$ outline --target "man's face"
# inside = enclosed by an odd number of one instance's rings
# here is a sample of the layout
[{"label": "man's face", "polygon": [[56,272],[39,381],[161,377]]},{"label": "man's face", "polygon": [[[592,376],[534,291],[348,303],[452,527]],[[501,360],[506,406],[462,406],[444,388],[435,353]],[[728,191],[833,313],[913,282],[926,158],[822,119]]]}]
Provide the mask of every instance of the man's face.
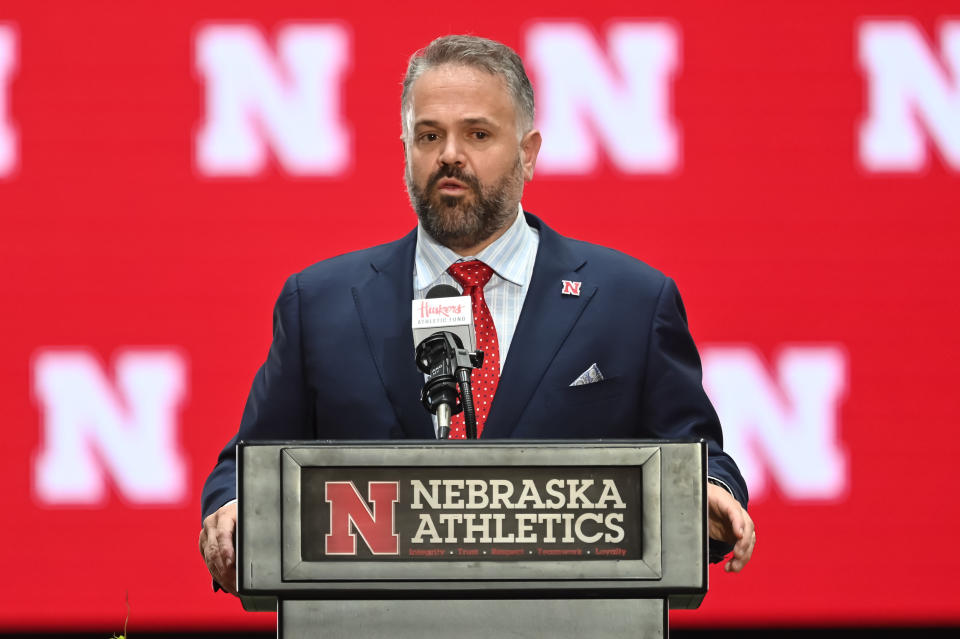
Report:
[{"label": "man's face", "polygon": [[411,201],[425,230],[438,241],[453,250],[465,254],[477,252],[502,234],[516,215],[525,180],[531,179],[540,141],[539,132],[531,131],[520,140],[517,127],[517,111],[503,79],[475,68],[457,65],[444,65],[427,71],[415,81],[411,91],[412,125],[406,145],[406,182]]}]

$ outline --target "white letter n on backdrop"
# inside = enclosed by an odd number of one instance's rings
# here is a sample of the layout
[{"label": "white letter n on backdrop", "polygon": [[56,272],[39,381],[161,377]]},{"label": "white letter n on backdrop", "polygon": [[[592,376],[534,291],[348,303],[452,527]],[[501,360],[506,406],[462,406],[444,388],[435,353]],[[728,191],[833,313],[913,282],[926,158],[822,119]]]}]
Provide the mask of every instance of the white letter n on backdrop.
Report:
[{"label": "white letter n on backdrop", "polygon": [[278,30],[275,55],[260,30],[251,24],[206,25],[198,30],[195,41],[196,66],[205,83],[206,109],[205,120],[196,137],[195,164],[202,175],[252,177],[264,170],[270,147],[284,171],[295,176],[330,176],[342,173],[350,163],[350,134],[343,118],[341,99],[343,77],[349,65],[349,36],[345,27],[334,24],[294,24]]},{"label": "white letter n on backdrop", "polygon": [[606,31],[607,51],[603,50],[587,25],[571,22],[541,22],[531,27],[526,33],[526,57],[537,88],[537,123],[543,134],[543,144],[536,168],[544,173],[567,174],[589,174],[597,169],[600,146],[617,169],[626,174],[662,174],[674,171],[680,165],[679,135],[671,110],[671,80],[679,64],[679,34],[673,25],[663,22],[616,22]]},{"label": "white letter n on backdrop", "polygon": [[847,364],[845,355],[840,348],[831,346],[797,346],[784,349],[773,364],[774,376],[758,352],[750,346],[711,346],[703,349],[703,384],[719,415],[724,433],[724,447],[738,463],[750,490],[751,499],[764,497],[768,489],[767,480],[771,477],[786,498],[796,500],[834,500],[844,496],[848,488],[848,457],[839,437],[839,405],[847,385]]},{"label": "white letter n on backdrop", "polygon": [[868,117],[860,129],[859,152],[861,164],[869,171],[919,172],[925,168],[928,160],[927,137],[935,144],[949,168],[960,171],[960,21],[946,21],[940,30],[940,57],[931,49],[920,28],[910,21],[875,20],[864,22],[859,28],[859,57],[865,70],[868,89]]},{"label": "white letter n on backdrop", "polygon": [[134,504],[169,504],[181,502],[187,495],[185,459],[179,445],[177,411],[186,391],[186,363],[180,354],[172,350],[128,350],[120,352],[115,359],[115,384],[111,382],[97,358],[87,350],[50,350],[40,351],[34,358],[32,368],[34,394],[41,408],[42,429],[40,450],[34,461],[34,493],[41,502],[53,505],[104,503],[107,493],[105,477],[109,475],[121,496]]},{"label": "white letter n on backdrop", "polygon": [[11,26],[0,23],[0,177],[8,176],[16,170],[18,162],[18,148],[17,135],[10,117],[10,85],[17,63],[17,41],[15,29]]}]

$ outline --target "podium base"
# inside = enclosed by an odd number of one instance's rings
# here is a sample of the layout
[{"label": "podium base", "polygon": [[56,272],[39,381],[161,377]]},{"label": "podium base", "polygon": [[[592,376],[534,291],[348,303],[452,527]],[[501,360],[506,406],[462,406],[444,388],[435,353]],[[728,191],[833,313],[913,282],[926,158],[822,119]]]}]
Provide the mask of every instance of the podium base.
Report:
[{"label": "podium base", "polygon": [[488,639],[492,637],[561,638],[604,637],[656,639],[667,637],[667,605],[664,599],[525,599],[521,600],[352,600],[346,601],[280,600],[278,610],[278,638],[283,639],[427,639],[431,638]]}]

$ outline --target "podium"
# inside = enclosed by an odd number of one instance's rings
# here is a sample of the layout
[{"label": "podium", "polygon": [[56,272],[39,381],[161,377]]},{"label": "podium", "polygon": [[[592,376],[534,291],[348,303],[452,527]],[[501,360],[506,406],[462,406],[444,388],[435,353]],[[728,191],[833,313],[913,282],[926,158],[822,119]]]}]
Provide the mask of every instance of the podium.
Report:
[{"label": "podium", "polygon": [[705,443],[644,440],[522,440],[400,441],[244,442],[238,445],[238,589],[246,609],[278,610],[278,638],[419,638],[455,636],[459,639],[506,637],[667,637],[669,608],[697,608],[707,590],[706,447]]}]

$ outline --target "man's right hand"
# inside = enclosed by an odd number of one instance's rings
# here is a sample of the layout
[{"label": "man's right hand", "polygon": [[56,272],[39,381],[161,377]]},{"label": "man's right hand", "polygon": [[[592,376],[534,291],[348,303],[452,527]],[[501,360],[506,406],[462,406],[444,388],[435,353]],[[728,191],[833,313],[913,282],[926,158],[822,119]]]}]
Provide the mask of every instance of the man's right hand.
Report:
[{"label": "man's right hand", "polygon": [[208,516],[203,522],[203,526],[199,540],[199,548],[208,569],[213,578],[223,589],[237,596],[235,557],[235,551],[233,538],[237,523],[237,502],[233,501],[223,506]]}]

